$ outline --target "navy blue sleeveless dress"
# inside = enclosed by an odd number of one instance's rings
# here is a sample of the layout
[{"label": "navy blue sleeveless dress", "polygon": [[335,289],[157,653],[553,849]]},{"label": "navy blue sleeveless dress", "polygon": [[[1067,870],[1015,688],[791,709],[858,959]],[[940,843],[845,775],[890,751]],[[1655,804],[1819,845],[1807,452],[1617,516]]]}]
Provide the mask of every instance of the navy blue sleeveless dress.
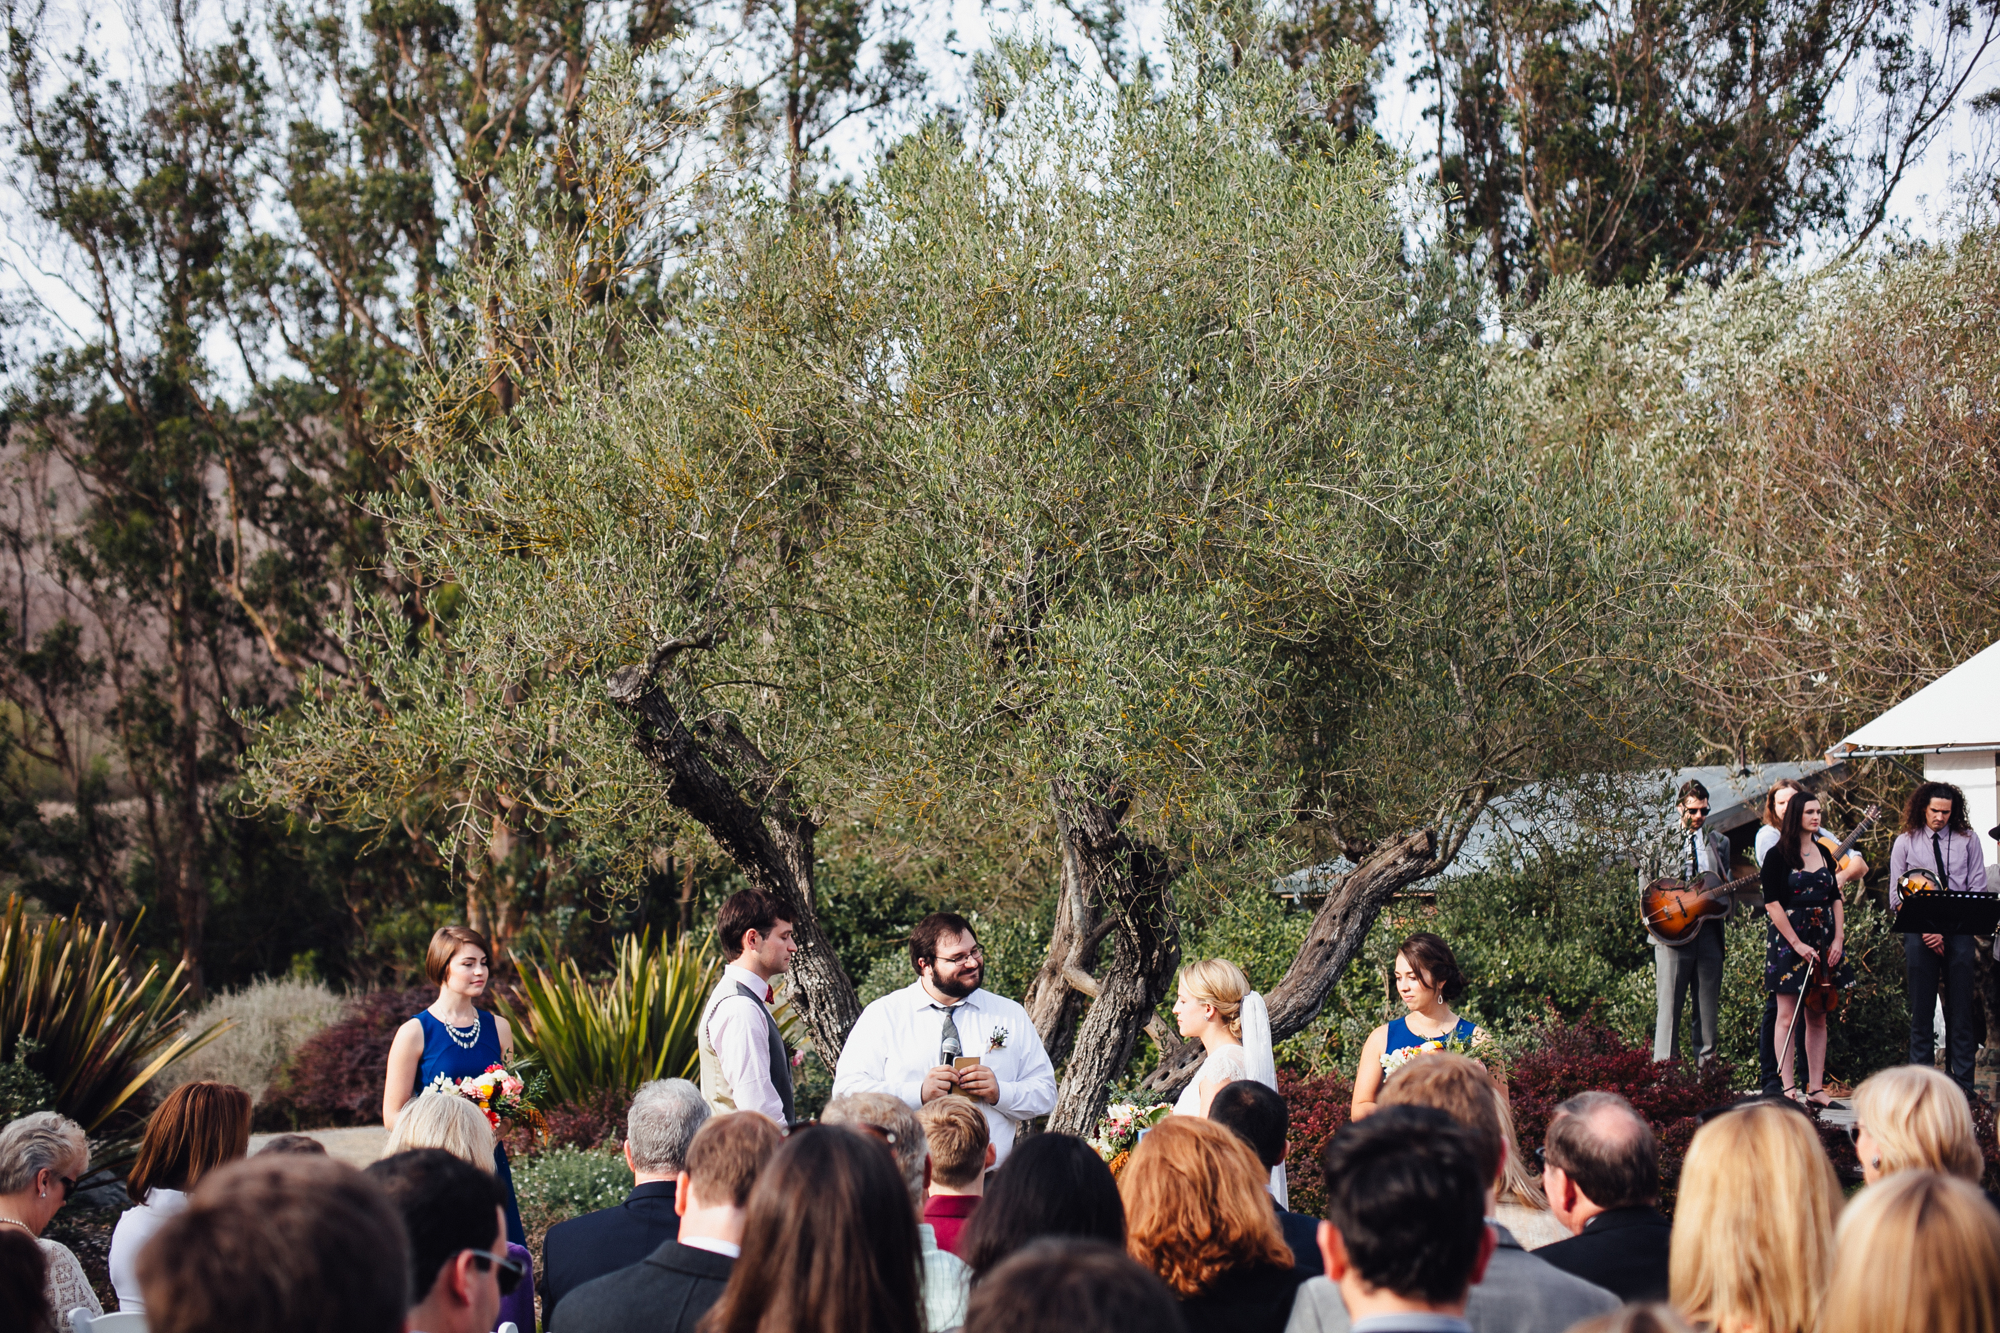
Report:
[{"label": "navy blue sleeveless dress", "polygon": [[[452,1033],[464,1036],[465,1029],[453,1030],[425,1009],[416,1016],[424,1034],[424,1047],[412,1095],[419,1095],[441,1074],[454,1081],[482,1073],[491,1065],[502,1062],[497,1023],[491,1014],[480,1010],[478,1035],[469,1047],[461,1045]],[[504,1147],[495,1145],[496,1173],[506,1192],[507,1239],[525,1246],[525,1235],[520,1219],[509,1162]]]},{"label": "navy blue sleeveless dress", "polygon": [[1421,1037],[1412,1032],[1404,1017],[1398,1017],[1389,1022],[1384,1052],[1385,1056],[1405,1048],[1419,1046],[1429,1040],[1454,1040],[1469,1046],[1477,1026],[1469,1019],[1459,1018],[1451,1032],[1440,1038]]}]

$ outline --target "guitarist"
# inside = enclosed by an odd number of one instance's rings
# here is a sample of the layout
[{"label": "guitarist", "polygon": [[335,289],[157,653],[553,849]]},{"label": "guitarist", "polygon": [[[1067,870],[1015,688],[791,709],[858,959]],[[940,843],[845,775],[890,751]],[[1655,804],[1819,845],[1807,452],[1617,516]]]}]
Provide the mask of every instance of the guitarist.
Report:
[{"label": "guitarist", "polygon": [[[1935,1049],[1934,1012],[1941,989],[1944,1002],[1947,1073],[1970,1097],[1981,1024],[1977,1021],[1975,940],[1972,935],[1905,935],[1910,1013],[1909,1063],[1931,1065]],[[1983,852],[1970,828],[1963,791],[1952,783],[1924,782],[1912,792],[1904,813],[1905,828],[1893,844],[1890,861],[1890,910],[1900,908],[1902,882],[1909,871],[1927,872],[1941,890],[1985,893],[1988,887]]]},{"label": "guitarist", "polygon": [[[1653,1056],[1657,1062],[1679,1055],[1679,1017],[1691,988],[1694,1001],[1693,1029],[1698,1062],[1705,1064],[1716,1055],[1721,985],[1723,970],[1725,916],[1702,921],[1693,937],[1675,946],[1649,931],[1656,952],[1656,1022]],[[1679,827],[1662,833],[1654,846],[1651,865],[1641,863],[1640,888],[1661,875],[1677,875],[1688,883],[1711,887],[1728,879],[1730,858],[1727,837],[1705,827],[1710,808],[1709,792],[1700,781],[1688,780],[1678,792]]]}]

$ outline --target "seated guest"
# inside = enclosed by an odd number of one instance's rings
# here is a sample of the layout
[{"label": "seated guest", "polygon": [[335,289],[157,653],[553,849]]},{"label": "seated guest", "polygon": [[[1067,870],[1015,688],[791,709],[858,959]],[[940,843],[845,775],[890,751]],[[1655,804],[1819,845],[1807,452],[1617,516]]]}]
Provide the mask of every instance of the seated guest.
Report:
[{"label": "seated guest", "polygon": [[[350,1167],[326,1157],[276,1154],[225,1166],[205,1176],[181,1210],[163,1222],[137,1257],[136,1273],[150,1333],[403,1333],[408,1303],[409,1247],[397,1211],[374,1183]],[[489,1324],[453,1326],[426,1323],[410,1325],[430,1333],[484,1333]]]},{"label": "seated guest", "polygon": [[[870,1130],[890,1148],[909,1191],[914,1214],[921,1219],[932,1172],[927,1137],[913,1110],[899,1098],[883,1093],[857,1093],[833,1099],[821,1114],[822,1123]],[[927,1328],[933,1333],[959,1327],[964,1321],[971,1270],[958,1256],[940,1248],[933,1228],[920,1220],[917,1227],[923,1271],[923,1293]]]},{"label": "seated guest", "polygon": [[[504,1253],[506,1192],[490,1166],[484,1168],[438,1148],[403,1151],[372,1164],[365,1173],[381,1190],[400,1215],[407,1238],[410,1303],[407,1327],[414,1333],[488,1333],[500,1324],[503,1299],[526,1287],[524,1270]],[[533,1322],[518,1327],[533,1329]]]},{"label": "seated guest", "polygon": [[1626,1099],[1609,1092],[1585,1092],[1558,1105],[1545,1140],[1543,1188],[1554,1212],[1573,1237],[1536,1251],[1538,1256],[1556,1267],[1613,1292],[1626,1302],[1655,1302],[1667,1300],[1671,1223],[1654,1208],[1659,1186],[1657,1149],[1652,1128]]},{"label": "seated guest", "polygon": [[[1481,1280],[1472,1290],[1464,1316],[1476,1333],[1528,1333],[1563,1330],[1583,1319],[1615,1309],[1621,1303],[1613,1293],[1565,1272],[1522,1248],[1506,1227],[1490,1220],[1504,1176],[1505,1141],[1492,1093],[1493,1083],[1484,1067],[1462,1055],[1440,1052],[1408,1063],[1388,1078],[1377,1101],[1380,1106],[1421,1106],[1444,1112],[1469,1135],[1486,1179],[1492,1184],[1485,1202],[1497,1246]],[[1303,1326],[1296,1317],[1292,1327],[1345,1333],[1349,1322],[1335,1290],[1313,1283],[1301,1297],[1300,1308],[1314,1311],[1314,1322]]]},{"label": "seated guest", "polygon": [[1929,1066],[1903,1065],[1886,1068],[1862,1082],[1853,1095],[1855,1147],[1867,1184],[1872,1185],[1891,1173],[1909,1169],[1938,1171],[1978,1184],[1985,1165],[1966,1098],[1952,1078]]},{"label": "seated guest", "polygon": [[35,1241],[46,1262],[43,1269],[45,1292],[50,1308],[65,1321],[72,1310],[82,1308],[95,1318],[104,1311],[77,1257],[59,1241],[39,1237],[89,1170],[88,1142],[82,1126],[58,1113],[45,1111],[30,1114],[7,1124],[0,1132],[0,1216],[13,1224],[11,1229]]},{"label": "seated guest", "polygon": [[1327,1279],[1315,1279],[1308,1287],[1338,1286],[1336,1303],[1365,1333],[1469,1333],[1465,1316],[1469,1288],[1480,1282],[1495,1249],[1495,1231],[1483,1221],[1490,1194],[1485,1145],[1445,1114],[1427,1107],[1383,1105],[1365,1122],[1343,1128],[1326,1147],[1321,1164],[1329,1217],[1319,1231]]},{"label": "seated guest", "polygon": [[[496,1141],[489,1120],[471,1101],[457,1095],[427,1092],[405,1103],[385,1146],[384,1158],[420,1148],[440,1149],[497,1177]],[[512,1322],[522,1329],[535,1328],[534,1274],[531,1253],[520,1243],[502,1240],[501,1253],[528,1280],[521,1282],[507,1281],[497,1323]],[[503,1181],[503,1207],[512,1189]]]},{"label": "seated guest", "polygon": [[245,1089],[217,1082],[197,1081],[181,1085],[168,1094],[148,1120],[139,1152],[125,1183],[128,1194],[138,1206],[122,1212],[115,1227],[108,1258],[109,1277],[122,1312],[143,1312],[144,1305],[137,1274],[137,1257],[155,1232],[170,1218],[186,1207],[188,1194],[210,1170],[246,1156],[253,1100]]},{"label": "seated guest", "polygon": [[317,1140],[305,1134],[289,1133],[273,1136],[259,1148],[256,1155],[275,1154],[328,1155],[325,1146]]},{"label": "seated guest", "polygon": [[721,1295],[740,1250],[748,1199],[760,1170],[782,1139],[774,1124],[757,1112],[740,1112],[709,1119],[695,1135],[675,1184],[674,1204],[679,1213],[679,1237],[665,1241],[641,1262],[589,1281],[570,1292],[547,1326],[556,1333],[618,1333],[642,1327],[661,1333],[691,1333]]},{"label": "seated guest", "polygon": [[621,1204],[575,1217],[548,1228],[544,1241],[541,1286],[545,1314],[549,1320],[569,1292],[582,1283],[637,1263],[677,1235],[676,1176],[683,1170],[691,1141],[711,1112],[697,1085],[683,1078],[647,1081],[636,1091],[628,1115],[623,1154],[634,1177],[634,1187]]},{"label": "seated guest", "polygon": [[986,1172],[994,1165],[995,1155],[984,1116],[968,1098],[949,1094],[924,1105],[917,1113],[927,1141],[932,1165],[931,1181],[922,1220],[933,1228],[938,1246],[959,1255],[958,1243],[967,1220],[973,1215],[982,1199]]},{"label": "seated guest", "polygon": [[23,1230],[0,1227],[0,1309],[9,1312],[10,1327],[21,1333],[57,1333],[56,1315],[48,1291],[48,1259],[33,1235]]},{"label": "seated guest", "polygon": [[1118,1181],[1127,1216],[1127,1253],[1156,1272],[1180,1301],[1188,1333],[1225,1329],[1245,1333],[1280,1333],[1286,1326],[1298,1286],[1305,1277],[1295,1267],[1267,1195],[1268,1171],[1241,1138],[1215,1122],[1190,1116],[1171,1116],[1140,1139]]},{"label": "seated guest", "polygon": [[[1272,1088],[1253,1080],[1242,1080],[1225,1085],[1213,1094],[1206,1118],[1231,1130],[1247,1143],[1269,1172],[1285,1161],[1290,1114],[1284,1098]],[[1318,1219],[1287,1210],[1273,1199],[1272,1204],[1288,1247],[1293,1253],[1294,1267],[1307,1276],[1317,1276],[1323,1271],[1317,1243]]]},{"label": "seated guest", "polygon": [[1116,1180],[1104,1162],[1081,1138],[1046,1131],[1027,1138],[1016,1153],[994,1173],[983,1202],[961,1236],[962,1253],[972,1270],[975,1291],[981,1279],[1004,1259],[1040,1239],[1059,1238],[1100,1240],[1123,1249],[1127,1232],[1123,1201]]},{"label": "seated guest", "polygon": [[1671,1236],[1670,1281],[1672,1303],[1691,1323],[1739,1333],[1796,1333],[1817,1328],[1831,1272],[1835,1220],[1843,1200],[1838,1181],[1809,1117],[1789,1102],[1756,1101],[1718,1115],[1695,1131],[1680,1176]]},{"label": "seated guest", "polygon": [[1567,1333],[1694,1333],[1689,1326],[1670,1305],[1662,1303],[1629,1304],[1613,1312],[1584,1321],[1572,1327]]},{"label": "seated guest", "polygon": [[1820,1333],[1932,1333],[1935,1329],[1960,1333],[2000,1333],[2000,1217],[1977,1188],[1962,1180],[1932,1171],[1904,1170],[1861,1192],[1839,1220],[1833,1282],[1826,1296]]},{"label": "seated guest", "polygon": [[1505,1167],[1493,1217],[1513,1235],[1523,1248],[1533,1251],[1567,1238],[1569,1233],[1551,1211],[1538,1179],[1539,1173],[1533,1162],[1525,1159],[1520,1149],[1505,1091],[1495,1080],[1494,1101],[1504,1140]]},{"label": "seated guest", "polygon": [[795,1130],[769,1159],[750,1195],[740,1255],[721,1298],[703,1321],[703,1333],[920,1333],[924,1327],[915,1208],[895,1160],[877,1137],[858,1128],[821,1126]]},{"label": "seated guest", "polygon": [[1067,1333],[1185,1333],[1178,1305],[1155,1275],[1116,1248],[1101,1241],[1037,1241],[1002,1262],[976,1289],[970,1304],[964,1333],[1041,1333],[1052,1328]]}]

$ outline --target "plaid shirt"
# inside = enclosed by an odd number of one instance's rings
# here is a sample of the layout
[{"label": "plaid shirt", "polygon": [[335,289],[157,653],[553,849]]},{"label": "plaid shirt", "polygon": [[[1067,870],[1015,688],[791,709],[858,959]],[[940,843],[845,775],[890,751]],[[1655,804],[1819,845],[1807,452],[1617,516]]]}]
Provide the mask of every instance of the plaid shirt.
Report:
[{"label": "plaid shirt", "polygon": [[921,1222],[918,1229],[920,1234],[926,1326],[930,1333],[939,1333],[962,1326],[966,1317],[970,1276],[970,1267],[955,1255],[938,1247],[933,1226]]}]

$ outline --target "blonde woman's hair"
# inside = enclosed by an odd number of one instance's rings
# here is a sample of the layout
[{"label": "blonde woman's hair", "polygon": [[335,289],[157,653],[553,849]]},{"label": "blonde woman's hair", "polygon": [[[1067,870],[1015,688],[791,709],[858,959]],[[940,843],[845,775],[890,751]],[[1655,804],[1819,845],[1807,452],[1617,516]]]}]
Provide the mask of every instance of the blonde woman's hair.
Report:
[{"label": "blonde woman's hair", "polygon": [[468,1100],[457,1095],[427,1091],[404,1105],[383,1149],[384,1158],[405,1151],[423,1148],[440,1148],[490,1173],[495,1170],[496,1137],[486,1115]]},{"label": "blonde woman's hair", "polygon": [[1820,1333],[2000,1333],[2000,1217],[1975,1186],[1932,1170],[1906,1169],[1864,1190],[1840,1220],[1836,1266]]},{"label": "blonde woman's hair", "polygon": [[1532,1209],[1546,1211],[1550,1205],[1537,1180],[1527,1169],[1519,1145],[1506,1094],[1496,1082],[1491,1089],[1506,1150],[1501,1182],[1500,1195]]},{"label": "blonde woman's hair", "polygon": [[1670,1288],[1673,1305],[1693,1323],[1739,1333],[1811,1333],[1817,1324],[1830,1275],[1835,1223],[1842,1197],[1837,1177],[1806,1115],[1779,1105],[1753,1105],[1718,1116],[1695,1133],[1681,1173],[1670,1244]]},{"label": "blonde woman's hair", "polygon": [[1189,964],[1182,969],[1177,982],[1198,1002],[1212,1006],[1233,1037],[1241,1038],[1241,1009],[1244,998],[1252,990],[1247,977],[1237,965],[1225,959],[1209,958]]},{"label": "blonde woman's hair", "polygon": [[1878,1170],[1885,1174],[1914,1169],[1940,1171],[1978,1184],[1984,1172],[1984,1162],[1965,1095],[1943,1072],[1917,1065],[1897,1065],[1881,1071],[1864,1081],[1856,1090],[1852,1102],[1859,1123],[1865,1128],[1879,1150]]}]

